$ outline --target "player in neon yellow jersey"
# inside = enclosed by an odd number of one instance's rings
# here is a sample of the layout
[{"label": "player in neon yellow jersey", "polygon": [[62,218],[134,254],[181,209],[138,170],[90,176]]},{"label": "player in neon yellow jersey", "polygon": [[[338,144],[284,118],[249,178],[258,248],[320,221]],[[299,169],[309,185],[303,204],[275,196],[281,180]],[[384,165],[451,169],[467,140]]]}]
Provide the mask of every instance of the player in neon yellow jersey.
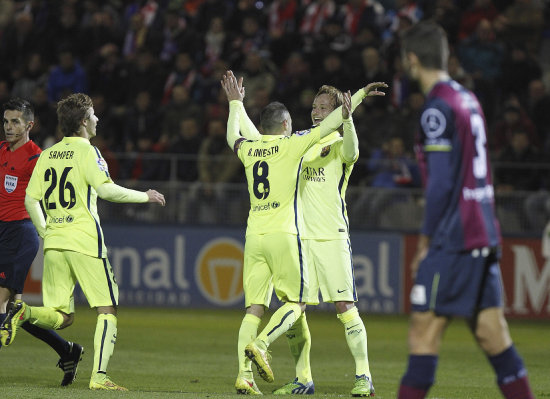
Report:
[{"label": "player in neon yellow jersey", "polygon": [[[91,307],[96,308],[98,316],[94,340],[94,360],[89,389],[116,390],[128,390],[111,381],[106,373],[108,363],[114,349],[117,331],[118,288],[112,268],[107,258],[107,252],[97,210],[97,196],[113,202],[154,203],[165,205],[164,196],[153,189],[143,192],[128,189],[114,184],[109,175],[107,165],[97,148],[90,144],[89,139],[95,136],[98,119],[95,115],[91,99],[86,94],[76,93],[58,103],[57,111],[60,128],[65,137],[58,143],[43,152],[39,158],[26,191],[25,206],[40,236],[44,238],[43,307],[31,307],[20,301],[16,302],[1,327],[0,334],[3,346],[12,343],[19,325],[26,321],[43,328],[60,329],[71,325],[74,319],[74,302],[73,291],[77,280]],[[47,216],[46,222],[41,210],[39,201],[41,201]]]},{"label": "player in neon yellow jersey", "polygon": [[[269,273],[262,276],[256,271],[262,268],[258,266],[252,268],[251,266],[247,271],[247,261],[245,260],[244,282],[247,312],[243,321],[239,335],[239,374],[236,384],[237,391],[241,393],[249,393],[253,394],[259,392],[253,381],[250,369],[250,365],[241,353],[242,349],[243,343],[256,337],[257,329],[260,319],[263,314],[264,307],[268,307],[271,294],[270,278]],[[260,189],[265,195],[266,182],[269,186],[269,190],[271,190],[271,179],[267,176],[271,176],[270,172],[273,168],[270,164],[262,169],[261,160],[257,167],[252,169],[257,173],[250,177],[247,175],[251,192],[260,193]],[[266,136],[260,136],[254,126],[248,118],[242,106],[236,101],[230,101],[233,99],[239,99],[237,94],[232,97],[228,94],[231,106],[236,107],[241,113],[239,121],[239,127],[245,137],[254,139],[258,139],[262,142],[266,142]],[[347,100],[342,109],[335,112],[331,117],[342,115],[344,120],[345,131],[349,130],[351,105],[350,93],[343,97]],[[298,383],[293,385],[290,393],[313,393],[314,389],[312,381],[306,377],[305,384]],[[317,287],[315,282],[312,290],[308,290],[305,296],[304,302],[315,304],[318,303]],[[244,91],[242,88],[242,79],[237,82],[230,72],[224,77],[224,82],[232,80],[239,89],[235,91],[244,95]],[[266,154],[269,158],[270,152],[279,151],[272,148],[264,148],[264,152],[259,152],[256,148],[251,154],[249,150],[248,155],[261,155]],[[260,368],[269,367],[267,360],[260,350],[259,353],[253,355],[260,358]],[[286,180],[292,182],[292,178],[294,170],[285,170],[282,174]],[[374,84],[368,88],[375,91],[372,95],[384,95],[379,92],[375,88],[386,86],[383,84]],[[299,220],[301,212],[300,206],[298,205],[294,213]],[[356,97],[355,101],[358,103],[364,97],[360,92]],[[254,199],[251,194],[251,204],[252,202],[251,214],[256,208],[254,206]],[[336,130],[336,125],[328,132],[322,131],[323,136]],[[309,368],[309,356],[308,359],[307,370],[302,370],[304,374],[310,373]],[[305,320],[304,314],[298,314],[297,320]],[[306,131],[306,134],[313,134],[318,128],[314,128],[310,132]],[[293,138],[298,138],[305,132],[299,132]],[[250,227],[250,223],[247,233],[247,243],[249,239]],[[262,333],[255,342],[262,341]],[[281,247],[279,249],[281,253],[285,251],[285,248]],[[270,217],[271,223],[275,223],[275,219]],[[299,198],[296,199],[296,204],[300,204]],[[270,322],[264,331],[269,330]],[[282,297],[279,293],[276,288],[277,296]],[[364,89],[361,93],[369,94]],[[271,320],[277,316],[278,310]],[[300,242],[300,237],[298,232],[298,242]],[[296,143],[295,150],[299,148]],[[242,152],[238,152],[240,158]],[[247,257],[245,246],[245,258]],[[263,122],[261,126],[265,129]],[[296,191],[296,186],[292,188]],[[229,131],[230,126],[228,126],[228,135]],[[278,167],[274,170],[279,171]],[[279,326],[280,322],[275,324]],[[281,312],[282,315],[287,313]],[[257,184],[256,188],[253,186]],[[356,100],[360,97],[359,101]],[[257,363],[256,359],[253,360]]]}]

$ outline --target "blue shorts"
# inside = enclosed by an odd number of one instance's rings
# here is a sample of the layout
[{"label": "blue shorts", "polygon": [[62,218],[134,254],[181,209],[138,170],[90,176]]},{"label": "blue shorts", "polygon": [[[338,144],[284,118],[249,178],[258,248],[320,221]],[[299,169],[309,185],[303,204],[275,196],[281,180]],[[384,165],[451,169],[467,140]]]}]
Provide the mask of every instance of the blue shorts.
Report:
[{"label": "blue shorts", "polygon": [[18,221],[0,222],[0,286],[8,288],[19,294],[23,293],[24,284],[29,270],[33,261],[36,256],[39,246],[38,234],[33,224],[29,219]]},{"label": "blue shorts", "polygon": [[502,285],[497,250],[487,248],[464,252],[449,252],[442,249],[430,248],[425,259],[420,263],[414,286],[411,291],[411,298],[412,310],[418,312],[433,311],[439,316],[458,316],[470,318],[483,309],[502,306]]}]

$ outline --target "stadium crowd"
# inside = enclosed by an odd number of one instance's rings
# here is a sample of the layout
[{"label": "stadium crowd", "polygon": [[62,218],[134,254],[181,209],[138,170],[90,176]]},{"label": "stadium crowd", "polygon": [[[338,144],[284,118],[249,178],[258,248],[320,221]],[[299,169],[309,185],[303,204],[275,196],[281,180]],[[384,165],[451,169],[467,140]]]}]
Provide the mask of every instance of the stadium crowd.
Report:
[{"label": "stadium crowd", "polygon": [[[452,77],[475,92],[482,103],[488,120],[491,158],[504,164],[495,174],[497,192],[546,189],[550,185],[542,168],[517,169],[514,164],[543,163],[550,153],[550,17],[548,3],[541,0],[417,0],[156,0],[106,0],[100,1],[52,0],[0,0],[0,104],[14,96],[30,100],[36,109],[36,121],[30,137],[44,149],[62,138],[56,124],[55,103],[71,92],[84,92],[91,96],[99,119],[97,144],[108,159],[113,178],[144,180],[168,180],[170,164],[161,157],[144,165],[144,154],[179,154],[177,177],[182,182],[242,182],[237,158],[220,163],[218,157],[230,154],[225,141],[227,107],[219,79],[228,68],[246,80],[245,105],[252,120],[257,122],[261,108],[274,99],[285,103],[293,116],[295,131],[310,127],[310,108],[315,91],[324,83],[343,89],[357,90],[359,82],[384,81],[391,85],[386,99],[366,102],[354,115],[360,144],[361,160],[356,166],[349,184],[379,187],[417,187],[420,183],[413,161],[414,133],[424,99],[419,89],[403,74],[400,59],[399,32],[423,19],[433,18],[446,30],[452,49],[448,67]],[[116,156],[123,153],[135,155],[130,158]]]}]

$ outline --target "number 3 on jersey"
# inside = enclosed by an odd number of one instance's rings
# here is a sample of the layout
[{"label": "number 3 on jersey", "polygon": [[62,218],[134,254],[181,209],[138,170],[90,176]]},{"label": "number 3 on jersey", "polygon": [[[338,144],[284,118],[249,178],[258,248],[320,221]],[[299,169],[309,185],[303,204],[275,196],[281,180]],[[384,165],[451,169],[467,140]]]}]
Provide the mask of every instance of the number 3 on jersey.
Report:
[{"label": "number 3 on jersey", "polygon": [[[269,171],[269,167],[266,161],[257,161],[253,167],[253,175],[254,179],[253,184],[253,191],[256,198],[261,199],[265,199],[269,196],[270,190],[270,186],[268,178]],[[259,191],[261,187],[262,191]]]},{"label": "number 3 on jersey", "polygon": [[[62,208],[71,209],[76,203],[76,196],[73,184],[67,180],[68,175],[72,167],[65,167],[58,182],[56,170],[53,167],[46,170],[44,176],[44,180],[51,183],[50,184],[46,191],[44,198],[44,204],[47,209],[56,209],[57,206],[55,200],[54,190],[59,186],[58,193],[58,201]],[[66,197],[68,193],[68,202]]]}]

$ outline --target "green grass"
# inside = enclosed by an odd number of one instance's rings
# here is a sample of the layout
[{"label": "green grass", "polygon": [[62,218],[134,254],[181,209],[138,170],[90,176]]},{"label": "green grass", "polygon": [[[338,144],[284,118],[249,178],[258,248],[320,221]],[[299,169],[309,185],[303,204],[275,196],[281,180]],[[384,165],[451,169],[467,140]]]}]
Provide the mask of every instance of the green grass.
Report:
[{"label": "green grass", "polygon": [[[194,310],[121,308],[119,315],[118,341],[109,366],[109,374],[114,381],[130,389],[129,393],[109,392],[92,392],[87,389],[93,358],[93,334],[95,327],[95,312],[87,308],[78,307],[75,323],[61,334],[66,338],[81,343],[86,351],[76,381],[69,388],[58,388],[63,373],[55,367],[58,357],[49,347],[20,330],[12,346],[0,349],[0,395],[1,399],[22,398],[97,398],[112,397],[137,398],[214,398],[235,397],[233,385],[236,374],[236,340],[243,312],[232,310]],[[500,397],[490,366],[475,344],[463,322],[456,319],[446,333],[436,378],[436,385],[431,389],[429,398],[483,399]],[[354,364],[347,347],[341,325],[333,313],[309,312],[308,320],[313,338],[312,365],[317,397],[348,397],[354,378]],[[389,316],[369,315],[363,317],[368,330],[370,363],[376,390],[376,397],[384,399],[395,398],[399,381],[406,365],[406,346],[407,320],[406,316]],[[512,336],[528,368],[531,384],[537,398],[550,398],[550,380],[548,376],[550,353],[548,334],[550,322],[510,321]],[[272,363],[276,380],[272,385],[256,378],[260,389],[265,393],[294,378],[293,364],[284,336],[271,346],[273,357]]]}]

